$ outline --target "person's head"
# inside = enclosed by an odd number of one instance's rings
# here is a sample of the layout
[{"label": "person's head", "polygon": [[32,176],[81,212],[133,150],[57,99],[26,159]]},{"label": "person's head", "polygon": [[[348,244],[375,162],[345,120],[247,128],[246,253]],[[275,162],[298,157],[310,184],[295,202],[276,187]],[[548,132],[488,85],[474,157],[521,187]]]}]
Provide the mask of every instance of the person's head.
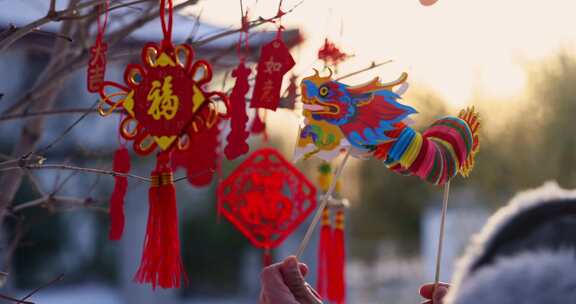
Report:
[{"label": "person's head", "polygon": [[548,183],[540,188],[520,193],[508,204],[491,217],[480,234],[475,237],[458,266],[455,275],[453,287],[448,295],[447,304],[492,303],[506,304],[517,303],[529,304],[536,303],[568,303],[576,300],[576,191],[561,190],[556,183]]}]

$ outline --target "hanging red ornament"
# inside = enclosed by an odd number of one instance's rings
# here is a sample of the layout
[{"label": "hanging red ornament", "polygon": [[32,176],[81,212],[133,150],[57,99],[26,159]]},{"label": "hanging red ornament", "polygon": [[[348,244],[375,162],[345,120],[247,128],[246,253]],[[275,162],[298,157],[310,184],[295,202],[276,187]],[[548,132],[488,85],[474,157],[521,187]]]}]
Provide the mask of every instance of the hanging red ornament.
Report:
[{"label": "hanging red ornament", "polygon": [[143,253],[140,266],[135,276],[135,280],[140,283],[150,283],[154,289],[157,285],[163,288],[181,287],[181,279],[183,275],[186,281],[186,276],[180,254],[180,244],[178,232],[178,217],[172,171],[168,165],[169,161],[169,152],[164,151],[159,153],[156,167],[151,176],[151,186],[149,190],[149,212]]},{"label": "hanging red ornament", "polygon": [[293,110],[294,110],[297,97],[297,92],[299,88],[297,84],[297,82],[298,76],[297,76],[293,74],[290,77],[290,82],[288,88],[286,89],[287,93],[286,97],[281,99],[280,106],[282,108]]},{"label": "hanging red ornament", "polygon": [[329,65],[336,66],[350,57],[349,55],[343,52],[332,42],[325,38],[324,44],[322,48],[318,52],[318,59],[324,61],[325,65]]},{"label": "hanging red ornament", "polygon": [[264,134],[265,136],[266,126],[265,121],[263,121],[261,117],[258,109],[256,109],[254,113],[254,117],[250,130],[251,133],[256,134]]},{"label": "hanging red ornament", "polygon": [[251,108],[264,108],[274,110],[278,107],[280,100],[280,92],[282,85],[283,76],[295,65],[295,61],[290,54],[289,49],[281,39],[279,33],[278,38],[263,46],[257,68],[257,72],[256,81],[251,102]]},{"label": "hanging red ornament", "polygon": [[176,169],[179,167],[185,168],[188,181],[192,185],[199,187],[207,186],[211,183],[217,168],[217,163],[220,131],[219,128],[219,121],[216,121],[212,126],[202,125],[203,129],[199,129],[189,128],[187,141],[172,152],[172,168]]},{"label": "hanging red ornament", "polygon": [[336,212],[334,221],[334,225],[332,239],[332,249],[331,247],[333,261],[330,268],[329,274],[331,278],[331,285],[328,291],[328,299],[329,299],[338,304],[343,304],[346,297],[346,292],[345,269],[346,257],[344,232],[345,216],[343,207],[339,207]]},{"label": "hanging red ornament", "polygon": [[[124,199],[127,189],[128,183],[126,175],[115,175],[115,185],[110,200],[110,223],[109,240],[120,240],[122,237],[125,222],[124,211]],[[130,170],[130,158],[128,150],[122,145],[115,153],[113,163],[113,171],[118,173],[127,174]]]},{"label": "hanging red ornament", "polygon": [[[105,29],[108,22],[109,0],[103,2],[105,3],[98,6],[97,29],[97,34],[95,44],[90,49],[90,58],[88,62],[87,75],[87,88],[90,93],[98,93],[105,79],[107,52],[108,47],[106,42],[103,41]],[[103,20],[102,19],[101,15],[104,15]]]},{"label": "hanging red ornament", "polygon": [[116,109],[122,109],[126,115],[120,123],[120,133],[123,138],[133,141],[134,152],[141,155],[148,155],[158,149],[156,167],[151,176],[151,186],[149,192],[149,214],[144,247],[140,267],[135,277],[135,281],[165,288],[181,287],[181,277],[185,276],[180,255],[180,248],[176,205],[171,164],[171,152],[177,149],[186,148],[191,134],[211,128],[221,118],[227,118],[227,114],[218,112],[217,101],[222,101],[227,111],[228,104],[226,95],[220,92],[208,92],[203,89],[211,81],[212,71],[209,63],[203,60],[194,61],[194,52],[189,45],[173,45],[171,40],[173,17],[173,0],[161,0],[159,9],[164,39],[159,43],[148,42],[143,48],[141,54],[142,64],[127,64],[124,75],[124,84],[105,81],[100,90],[101,99],[99,113],[104,116],[111,114]]},{"label": "hanging red ornament", "polygon": [[320,232],[320,237],[318,249],[317,278],[317,287],[316,289],[319,295],[323,298],[327,297],[330,279],[329,273],[330,269],[329,261],[331,261],[332,230],[330,218],[330,213],[329,208],[324,208],[322,215],[321,225]]},{"label": "hanging red ornament", "polygon": [[[344,209],[346,206],[345,200],[338,200],[330,197],[327,205],[322,212],[322,217],[318,250],[317,277],[317,290],[320,296],[324,298],[339,304],[344,303],[346,295],[345,266],[346,257],[345,250],[345,237],[344,228],[345,216]],[[333,177],[330,163],[324,163],[319,168],[318,184],[320,190],[324,193],[328,191]],[[336,183],[335,193],[339,192],[339,183]],[[330,213],[334,214],[333,221]]]},{"label": "hanging red ornament", "polygon": [[234,87],[230,96],[231,116],[231,130],[227,138],[228,143],[224,151],[228,159],[231,160],[248,152],[250,146],[246,143],[249,133],[246,129],[246,125],[248,118],[246,111],[246,100],[245,96],[248,92],[249,88],[248,77],[251,73],[250,69],[245,67],[243,59],[236,69],[232,72],[232,76],[236,78],[236,82]]},{"label": "hanging red ornament", "polygon": [[316,208],[316,191],[311,182],[276,150],[269,148],[264,148],[253,153],[241,164],[221,183],[218,189],[218,194],[221,201],[221,214],[248,238],[253,245],[268,252],[281,244],[309,215]]}]

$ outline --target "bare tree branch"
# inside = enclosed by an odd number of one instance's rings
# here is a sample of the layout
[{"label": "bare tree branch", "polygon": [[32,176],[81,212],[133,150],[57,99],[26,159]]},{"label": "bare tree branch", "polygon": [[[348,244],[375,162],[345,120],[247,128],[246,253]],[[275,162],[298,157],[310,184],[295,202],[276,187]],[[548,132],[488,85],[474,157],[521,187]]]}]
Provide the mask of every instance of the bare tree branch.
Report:
[{"label": "bare tree branch", "polygon": [[[42,128],[45,114],[57,112],[52,109],[57,94],[60,90],[66,78],[73,72],[85,66],[89,56],[86,46],[72,44],[62,40],[57,40],[53,46],[51,59],[32,87],[19,99],[4,112],[4,120],[10,120],[19,117],[31,117],[24,126],[20,138],[14,147],[12,153],[12,160],[0,164],[0,171],[4,171],[0,177],[0,184],[3,188],[0,194],[0,225],[3,220],[7,209],[11,204],[15,194],[21,183],[23,175],[27,170],[49,169],[66,170],[72,170],[117,176],[117,172],[96,169],[54,164],[46,165],[36,163],[34,158],[31,162],[31,157],[42,157],[33,155],[43,132]],[[83,38],[82,28],[90,27],[89,21],[95,21],[98,12],[79,16],[82,10],[100,4],[102,0],[70,0],[68,8],[58,11],[51,5],[55,9],[49,11],[46,16],[27,25],[9,32],[0,39],[0,53],[5,50],[16,41],[41,26],[50,22],[62,22],[59,35],[63,37]],[[108,35],[107,40],[109,46],[116,44],[135,30],[158,16],[158,9],[156,5],[150,5],[148,9],[138,18],[126,26]],[[241,28],[219,33],[207,38],[195,42],[194,46],[199,47],[216,40],[239,32]],[[250,28],[275,20],[281,16],[276,16],[266,19],[260,18],[249,23]],[[121,3],[110,8],[117,9],[133,4],[147,2],[142,0],[136,0],[128,3]],[[189,0],[174,6],[175,10],[194,4],[198,0]],[[70,132],[75,123],[46,148],[52,147]],[[132,175],[125,176],[149,182],[149,178]],[[90,110],[83,113],[84,115],[77,122],[94,111]],[[174,181],[186,180],[185,176]],[[24,108],[24,113],[15,113]],[[295,7],[286,12],[290,12],[301,3],[298,3]]]},{"label": "bare tree branch", "polygon": [[[98,114],[98,110],[89,108],[70,108],[68,109],[55,109],[37,112],[27,112],[15,114],[11,114],[0,116],[0,122],[7,121],[15,120],[32,117],[39,116],[47,116],[69,114]],[[114,113],[121,113],[121,110],[115,110]]]},{"label": "bare tree branch", "polygon": [[74,15],[81,9],[92,6],[102,1],[103,0],[91,0],[79,4],[74,6],[70,6],[66,9],[59,11],[52,10],[52,1],[50,9],[45,17],[43,17],[13,31],[8,35],[4,37],[0,42],[0,53],[4,52],[9,47],[15,42],[30,33],[34,31],[41,26],[51,22],[56,22],[62,20],[63,17]]},{"label": "bare tree branch", "polygon": [[60,274],[55,278],[47,283],[37,288],[31,292],[26,296],[19,301],[24,301],[28,299],[33,296],[33,295],[39,291],[48,287],[60,281],[64,278],[64,274]]},{"label": "bare tree branch", "polygon": [[86,112],[69,126],[57,137],[47,145],[43,148],[38,151],[37,154],[42,154],[49,150],[50,149],[60,141],[76,126],[93,110],[95,109],[99,102],[99,100],[98,100],[90,107],[90,111]]},{"label": "bare tree branch", "polygon": [[107,175],[128,177],[142,181],[150,182],[152,180],[150,178],[127,173],[116,172],[111,170],[107,170],[92,168],[79,167],[70,165],[60,164],[27,164],[22,167],[18,166],[7,167],[0,169],[0,172],[25,169],[34,170],[50,169],[53,170],[63,170],[76,171]]},{"label": "bare tree branch", "polygon": [[13,302],[17,304],[36,304],[33,302],[27,301],[23,301],[6,295],[0,294],[0,298],[8,301]]},{"label": "bare tree branch", "polygon": [[17,205],[12,208],[12,213],[17,213],[29,208],[36,207],[51,203],[67,203],[84,206],[96,203],[93,199],[89,197],[85,198],[69,197],[65,196],[56,196],[48,195]]},{"label": "bare tree branch", "polygon": [[337,81],[351,77],[371,70],[389,63],[393,62],[393,60],[389,60],[379,63],[373,62],[367,67],[350,73],[339,77],[336,79]]}]

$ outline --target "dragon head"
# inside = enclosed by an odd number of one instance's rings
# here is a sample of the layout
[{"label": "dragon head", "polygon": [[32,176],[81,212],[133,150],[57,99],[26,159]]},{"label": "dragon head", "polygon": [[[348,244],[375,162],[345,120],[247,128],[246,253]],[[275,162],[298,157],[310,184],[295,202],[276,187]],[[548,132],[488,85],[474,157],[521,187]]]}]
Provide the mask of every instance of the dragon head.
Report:
[{"label": "dragon head", "polygon": [[386,103],[402,112],[412,113],[413,109],[399,104],[395,101],[400,97],[392,90],[399,85],[404,85],[408,75],[404,72],[398,79],[388,83],[381,83],[378,77],[368,82],[357,86],[349,86],[332,79],[332,70],[327,77],[321,77],[315,69],[315,75],[303,79],[301,86],[304,116],[312,118],[316,120],[322,120],[334,125],[342,125],[348,123],[358,112],[358,108],[366,105],[372,102],[375,97],[382,97]]},{"label": "dragon head", "polygon": [[335,125],[340,125],[347,122],[349,118],[355,114],[355,108],[352,98],[347,90],[347,86],[331,79],[332,73],[330,69],[330,75],[326,77],[321,77],[316,69],[314,75],[303,79],[301,86],[303,107],[305,116],[311,115],[313,119],[319,120],[323,120]]}]

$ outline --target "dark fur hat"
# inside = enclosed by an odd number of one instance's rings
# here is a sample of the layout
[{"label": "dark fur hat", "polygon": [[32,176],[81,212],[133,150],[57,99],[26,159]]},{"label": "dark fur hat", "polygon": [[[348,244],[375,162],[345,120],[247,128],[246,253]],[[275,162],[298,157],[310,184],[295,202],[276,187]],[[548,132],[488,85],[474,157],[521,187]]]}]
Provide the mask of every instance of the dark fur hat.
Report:
[{"label": "dark fur hat", "polygon": [[576,303],[576,191],[563,190],[555,183],[548,183],[540,188],[520,193],[507,205],[490,218],[484,228],[473,240],[457,267],[452,288],[447,298],[447,304],[494,303],[521,303],[525,304],[540,303]]}]

